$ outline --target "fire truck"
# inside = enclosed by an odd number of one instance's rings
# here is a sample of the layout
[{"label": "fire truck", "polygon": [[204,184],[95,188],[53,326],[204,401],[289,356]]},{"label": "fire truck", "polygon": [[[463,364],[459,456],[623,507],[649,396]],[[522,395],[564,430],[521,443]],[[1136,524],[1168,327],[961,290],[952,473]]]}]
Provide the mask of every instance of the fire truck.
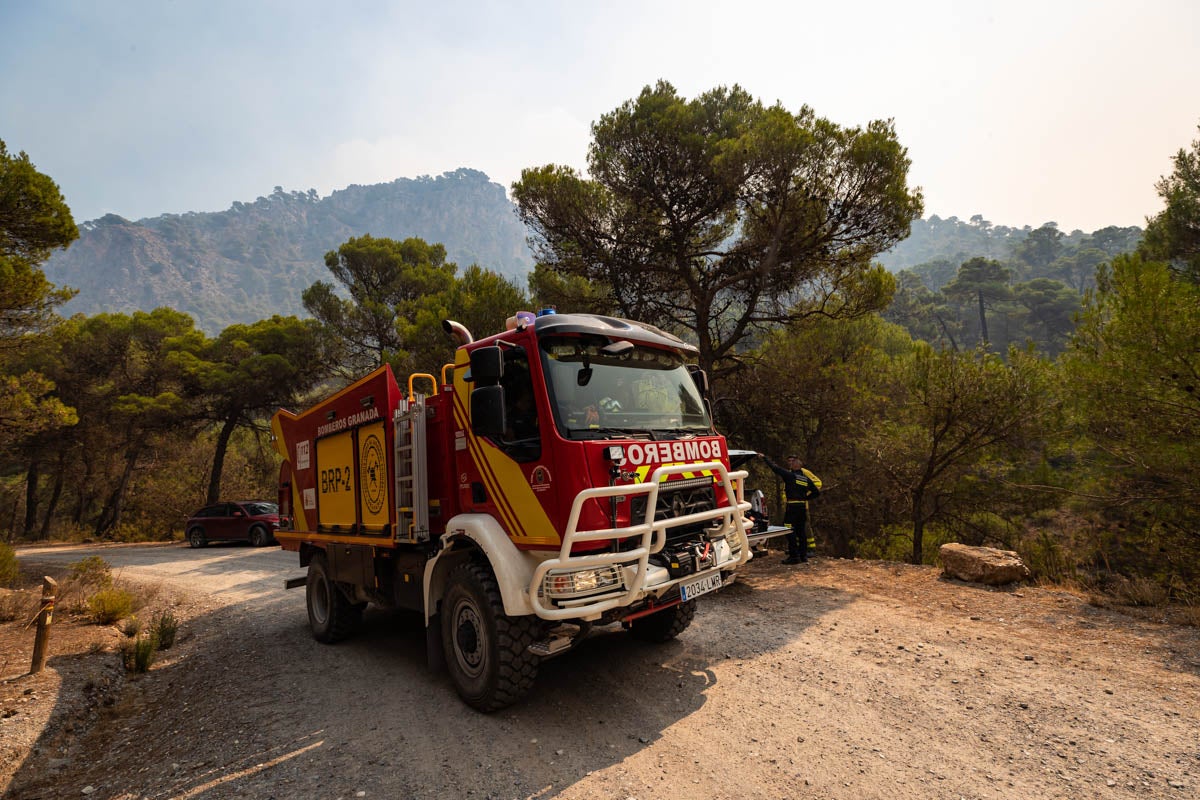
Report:
[{"label": "fire truck", "polygon": [[485,713],[513,704],[531,688],[541,661],[565,652],[594,626],[621,624],[639,639],[663,643],[680,634],[694,618],[699,597],[730,584],[736,569],[751,557],[743,485],[747,472],[730,470],[727,444],[710,420],[707,375],[688,363],[696,348],[654,326],[605,316],[546,311],[510,316],[506,331],[477,341],[463,325],[447,320],[442,325],[456,340],[455,358],[437,374],[411,375],[403,389],[385,365],[300,414],[280,409],[271,422],[280,456],[279,514],[291,522],[275,534],[283,549],[297,552],[306,576],[287,580],[287,587],[305,586],[310,630],[318,642],[333,643],[353,634],[367,605],[414,610],[424,615],[429,662],[446,668],[460,697]]}]

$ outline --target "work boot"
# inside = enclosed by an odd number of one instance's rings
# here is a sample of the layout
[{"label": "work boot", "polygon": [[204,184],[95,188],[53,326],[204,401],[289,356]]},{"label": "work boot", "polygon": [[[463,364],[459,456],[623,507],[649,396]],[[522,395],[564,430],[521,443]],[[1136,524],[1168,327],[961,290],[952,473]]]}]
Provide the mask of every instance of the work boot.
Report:
[{"label": "work boot", "polygon": [[790,555],[780,563],[787,565],[793,565],[803,563],[807,563],[807,560],[796,555]]}]

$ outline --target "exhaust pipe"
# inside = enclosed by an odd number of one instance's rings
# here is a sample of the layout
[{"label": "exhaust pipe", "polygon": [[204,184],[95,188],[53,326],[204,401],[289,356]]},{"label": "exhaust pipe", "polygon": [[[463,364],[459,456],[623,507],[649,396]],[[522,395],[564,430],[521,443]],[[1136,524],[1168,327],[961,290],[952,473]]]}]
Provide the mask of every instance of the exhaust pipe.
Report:
[{"label": "exhaust pipe", "polygon": [[467,328],[460,323],[448,319],[442,321],[442,326],[445,331],[454,337],[459,345],[467,344],[474,341],[473,337]]}]

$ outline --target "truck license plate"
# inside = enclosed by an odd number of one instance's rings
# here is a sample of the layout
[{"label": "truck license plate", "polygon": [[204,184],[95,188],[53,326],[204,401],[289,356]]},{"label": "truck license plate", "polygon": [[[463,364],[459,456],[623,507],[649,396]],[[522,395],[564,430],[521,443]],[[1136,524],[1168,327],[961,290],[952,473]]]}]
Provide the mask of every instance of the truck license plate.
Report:
[{"label": "truck license plate", "polygon": [[680,589],[681,597],[684,602],[689,601],[699,596],[715,590],[722,586],[722,580],[719,572],[715,572],[685,584],[681,584]]}]

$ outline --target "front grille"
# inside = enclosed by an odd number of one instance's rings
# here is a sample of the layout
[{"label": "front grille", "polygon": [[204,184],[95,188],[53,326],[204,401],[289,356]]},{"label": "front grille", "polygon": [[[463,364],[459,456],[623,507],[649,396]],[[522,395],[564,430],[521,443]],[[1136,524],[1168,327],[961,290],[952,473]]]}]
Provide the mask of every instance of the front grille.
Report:
[{"label": "front grille", "polygon": [[[654,517],[655,521],[662,521],[714,509],[717,505],[711,476],[666,482],[660,487]],[[680,526],[674,526],[667,529],[667,542],[685,538],[705,528],[707,524],[701,522]],[[642,521],[645,517],[647,499],[645,495],[639,495],[631,498],[631,523],[636,524]]]}]

